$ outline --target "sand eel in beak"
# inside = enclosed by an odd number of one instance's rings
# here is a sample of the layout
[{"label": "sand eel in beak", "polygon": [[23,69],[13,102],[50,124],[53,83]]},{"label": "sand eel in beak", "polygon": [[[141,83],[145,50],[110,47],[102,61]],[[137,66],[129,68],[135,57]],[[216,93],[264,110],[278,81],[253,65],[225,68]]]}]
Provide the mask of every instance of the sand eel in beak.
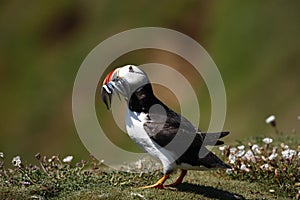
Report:
[{"label": "sand eel in beak", "polygon": [[[229,132],[207,133],[202,132],[184,117],[170,109],[154,95],[151,84],[145,72],[138,67],[133,65],[128,65],[116,69],[109,73],[104,80],[101,92],[102,99],[109,110],[113,94],[122,95],[127,102],[126,121],[126,127],[128,134],[132,140],[146,152],[152,156],[159,159],[163,166],[163,177],[159,179],[156,183],[142,188],[162,188],[170,186],[176,186],[181,183],[188,170],[202,170],[220,168],[231,168],[205,147],[207,145],[213,146],[223,144],[219,139],[229,134]],[[181,169],[181,173],[178,179],[173,183],[168,185],[164,185],[165,181],[169,178],[170,174],[177,169]]]}]

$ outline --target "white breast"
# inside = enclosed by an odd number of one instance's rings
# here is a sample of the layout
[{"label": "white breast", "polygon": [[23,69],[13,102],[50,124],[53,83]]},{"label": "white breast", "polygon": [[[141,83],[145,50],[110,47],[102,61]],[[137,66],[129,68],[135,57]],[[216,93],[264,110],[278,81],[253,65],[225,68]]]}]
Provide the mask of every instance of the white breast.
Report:
[{"label": "white breast", "polygon": [[173,156],[172,152],[166,150],[162,148],[149,137],[144,128],[143,125],[147,120],[147,114],[143,113],[132,112],[127,107],[126,114],[126,127],[128,134],[133,141],[138,145],[146,152],[150,154],[152,156],[159,159],[162,163],[164,170],[164,174],[168,171],[173,170],[176,168],[176,164],[174,161],[175,156]]}]

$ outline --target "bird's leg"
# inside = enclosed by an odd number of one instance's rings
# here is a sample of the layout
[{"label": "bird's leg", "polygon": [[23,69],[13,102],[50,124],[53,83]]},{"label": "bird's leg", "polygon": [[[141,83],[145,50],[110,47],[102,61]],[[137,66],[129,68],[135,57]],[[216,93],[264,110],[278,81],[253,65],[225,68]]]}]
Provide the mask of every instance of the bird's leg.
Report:
[{"label": "bird's leg", "polygon": [[168,187],[174,187],[180,184],[181,182],[182,184],[183,179],[187,173],[187,170],[181,170],[181,173],[177,180],[173,183],[165,186]]},{"label": "bird's leg", "polygon": [[164,174],[163,177],[158,180],[155,184],[147,186],[140,187],[140,189],[154,188],[163,189],[164,187],[163,185],[165,181],[169,178],[169,174]]}]

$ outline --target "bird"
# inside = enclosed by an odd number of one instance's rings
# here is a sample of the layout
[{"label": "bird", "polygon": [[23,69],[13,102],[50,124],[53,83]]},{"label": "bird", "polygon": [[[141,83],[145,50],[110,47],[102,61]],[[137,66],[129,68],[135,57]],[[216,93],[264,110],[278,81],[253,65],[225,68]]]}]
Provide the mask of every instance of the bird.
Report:
[{"label": "bird", "polygon": [[[224,131],[213,133],[208,133],[202,132],[187,119],[174,111],[156,97],[153,91],[152,85],[146,73],[140,67],[130,64],[117,68],[108,73],[102,84],[101,91],[101,97],[108,110],[110,110],[113,95],[123,96],[127,103],[126,114],[126,129],[129,136],[140,148],[155,158],[161,161],[163,169],[163,175],[156,183],[141,187],[142,189],[153,188],[162,189],[166,187],[176,187],[181,183],[186,175],[188,170],[205,170],[221,168],[226,169],[232,168],[205,147],[225,144],[219,139],[229,134],[229,131]],[[179,177],[171,184],[165,185],[165,181],[169,178],[172,173],[179,169],[181,170]]]}]

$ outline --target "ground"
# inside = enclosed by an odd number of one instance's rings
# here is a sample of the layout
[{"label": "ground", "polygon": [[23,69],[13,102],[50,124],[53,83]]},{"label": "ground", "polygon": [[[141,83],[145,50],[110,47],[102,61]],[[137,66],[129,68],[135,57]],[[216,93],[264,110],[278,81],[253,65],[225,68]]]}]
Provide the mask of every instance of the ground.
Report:
[{"label": "ground", "polygon": [[[222,159],[233,167],[232,171],[219,170],[209,171],[189,171],[181,184],[175,188],[155,189],[139,189],[139,187],[155,183],[162,175],[162,170],[159,164],[152,160],[142,159],[135,163],[122,166],[119,170],[113,170],[103,165],[103,161],[96,160],[92,155],[85,161],[74,164],[71,156],[61,160],[59,156],[46,157],[39,154],[35,155],[38,165],[25,164],[18,155],[13,160],[14,167],[8,167],[4,161],[5,153],[0,154],[0,199],[123,199],[299,199],[300,185],[300,141],[297,135],[291,136],[279,136],[275,139],[260,137],[252,138],[243,142],[239,141],[236,145],[222,147],[213,149]],[[173,183],[180,174],[176,171],[165,184]],[[249,151],[254,153],[247,161]],[[236,157],[232,161],[232,156]]]}]

